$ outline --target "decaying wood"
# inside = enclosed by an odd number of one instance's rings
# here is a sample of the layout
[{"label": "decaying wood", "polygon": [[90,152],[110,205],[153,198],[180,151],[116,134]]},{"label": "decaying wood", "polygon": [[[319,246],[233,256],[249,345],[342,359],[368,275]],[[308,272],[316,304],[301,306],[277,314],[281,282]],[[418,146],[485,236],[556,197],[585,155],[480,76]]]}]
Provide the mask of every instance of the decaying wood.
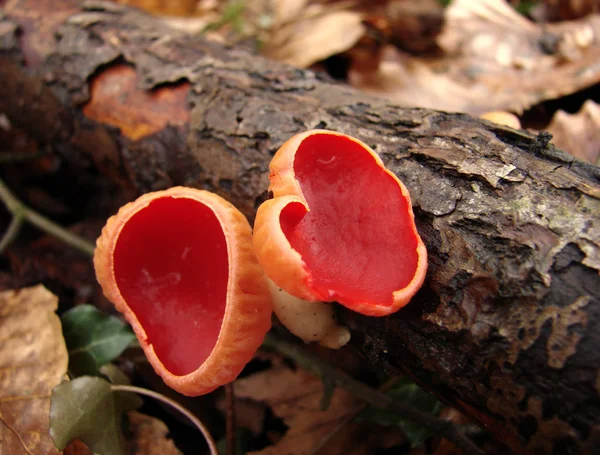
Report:
[{"label": "decaying wood", "polygon": [[84,167],[95,168],[124,188],[139,193],[180,184],[213,190],[231,200],[252,220],[257,206],[266,196],[268,163],[275,150],[292,134],[311,128],[331,128],[356,136],[374,148],[392,171],[404,181],[412,195],[418,225],[431,257],[425,286],[409,306],[390,318],[367,318],[342,309],[342,316],[352,329],[353,343],[373,362],[393,372],[410,372],[420,383],[485,426],[515,449],[546,453],[593,453],[600,445],[600,170],[573,160],[539,137],[476,120],[467,116],[419,109],[405,109],[327,81],[323,76],[277,64],[191,36],[179,35],[149,16],[110,3],[57,0],[16,0],[7,2],[0,23],[0,111],[40,143]]}]

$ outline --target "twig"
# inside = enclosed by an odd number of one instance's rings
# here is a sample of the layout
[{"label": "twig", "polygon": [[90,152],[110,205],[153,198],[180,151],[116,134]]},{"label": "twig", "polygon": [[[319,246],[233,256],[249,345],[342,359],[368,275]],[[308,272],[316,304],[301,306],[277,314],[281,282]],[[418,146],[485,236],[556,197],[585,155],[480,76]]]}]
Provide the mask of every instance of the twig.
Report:
[{"label": "twig", "polygon": [[42,152],[33,153],[12,153],[0,152],[0,164],[17,163],[17,162],[32,161],[39,158],[43,157],[46,153]]},{"label": "twig", "polygon": [[282,340],[271,334],[266,334],[264,346],[275,350],[293,359],[301,366],[320,376],[329,376],[335,384],[348,390],[354,395],[375,407],[393,412],[402,417],[424,426],[441,436],[451,441],[458,447],[464,450],[465,454],[484,455],[483,451],[468,438],[461,427],[451,422],[443,420],[430,414],[424,413],[393,399],[387,395],[360,382],[353,379],[341,371],[329,365],[316,356],[296,345]]},{"label": "twig", "polygon": [[200,431],[203,435],[208,445],[211,455],[219,455],[215,442],[210,433],[203,423],[194,415],[188,410],[176,401],[161,394],[151,390],[129,385],[111,385],[111,390],[119,392],[131,392],[136,393],[154,398],[173,407],[190,420]]},{"label": "twig", "polygon": [[24,216],[20,213],[18,214],[14,214],[8,227],[5,233],[0,241],[0,255],[4,250],[17,236],[24,221]]},{"label": "twig", "polygon": [[236,420],[235,403],[234,384],[230,383],[225,385],[226,403],[226,455],[236,455]]},{"label": "twig", "polygon": [[14,217],[19,217],[37,227],[47,233],[54,236],[69,245],[88,255],[93,255],[95,248],[93,244],[72,233],[28,207],[14,196],[0,178],[0,198]]}]

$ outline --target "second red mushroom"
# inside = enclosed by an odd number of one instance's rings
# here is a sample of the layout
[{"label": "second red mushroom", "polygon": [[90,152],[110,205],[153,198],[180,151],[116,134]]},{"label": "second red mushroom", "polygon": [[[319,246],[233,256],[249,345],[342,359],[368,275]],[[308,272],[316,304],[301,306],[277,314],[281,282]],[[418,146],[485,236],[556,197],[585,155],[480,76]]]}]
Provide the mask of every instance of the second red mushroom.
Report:
[{"label": "second red mushroom", "polygon": [[270,190],[274,196],[259,207],[255,223],[254,244],[258,259],[269,277],[280,287],[296,297],[310,301],[336,301],[357,312],[373,316],[386,316],[407,304],[423,283],[427,267],[427,252],[414,224],[414,216],[408,191],[399,179],[385,167],[378,155],[364,143],[347,135],[330,131],[314,130],[294,136],[279,149],[270,165]]}]

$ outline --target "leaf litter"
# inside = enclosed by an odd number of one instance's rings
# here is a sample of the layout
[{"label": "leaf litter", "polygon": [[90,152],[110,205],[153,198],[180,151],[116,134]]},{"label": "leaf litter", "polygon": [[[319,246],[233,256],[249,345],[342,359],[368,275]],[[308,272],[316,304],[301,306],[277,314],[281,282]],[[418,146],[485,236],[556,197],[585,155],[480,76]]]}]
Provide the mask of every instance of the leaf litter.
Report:
[{"label": "leaf litter", "polygon": [[[544,101],[568,95],[600,82],[600,17],[592,1],[538,2],[530,14],[549,23],[537,23],[516,12],[503,0],[455,0],[443,11],[441,27],[436,27],[438,10],[413,0],[379,2],[287,0],[257,1],[240,8],[240,3],[213,0],[169,2],[127,1],[162,15],[182,15],[166,18],[173,26],[194,33],[203,33],[219,41],[243,43],[250,37],[256,40],[254,48],[266,56],[300,67],[321,69],[328,58],[341,56],[350,63],[345,80],[356,88],[382,96],[396,104],[466,112],[475,115],[493,112],[495,122],[517,126],[510,117]],[[270,434],[272,444],[254,454],[282,453],[373,453],[375,448],[406,444],[406,436],[389,424],[401,426],[414,445],[428,437],[417,428],[412,433],[398,419],[367,410],[362,415],[363,423],[348,420],[362,404],[342,389],[333,389],[329,408],[322,412],[323,382],[312,375],[275,362],[271,368],[236,381],[236,396],[248,405],[239,410],[250,417],[241,425],[250,427],[254,436],[260,433],[267,406],[290,427],[284,434]],[[0,294],[0,366],[9,372],[2,379],[0,402],[1,448],[12,453],[57,453],[48,436],[49,391],[64,378],[66,371],[66,352],[55,312],[57,300],[43,288],[31,297],[31,288]],[[556,145],[583,160],[599,163],[599,106],[589,100],[574,114],[558,110],[547,127]],[[71,358],[73,375],[89,374],[120,355],[129,337],[121,325],[96,346],[92,330],[89,339],[81,334],[71,340],[65,320],[65,334],[70,350],[85,354],[85,361]],[[178,453],[162,421],[131,411],[129,415],[128,451],[141,454]],[[105,401],[106,380],[98,378],[83,378],[88,389],[90,379]],[[13,349],[7,333],[15,333],[20,343],[19,349]],[[17,314],[8,314],[20,298],[26,301]],[[453,453],[453,445],[442,444],[439,453]],[[63,383],[59,391],[77,390],[73,383]],[[69,437],[88,436],[85,431],[71,431]],[[137,429],[148,428],[148,436],[138,436]],[[431,19],[423,23],[427,8],[431,8]],[[435,414],[439,406],[426,400]],[[82,443],[68,444],[65,453]],[[121,412],[122,406],[114,403],[109,406]],[[30,363],[38,357],[45,361]],[[416,453],[431,453],[424,449]]]},{"label": "leaf litter", "polygon": [[17,291],[7,291],[0,293],[0,378],[0,452],[13,455],[26,454],[59,454],[49,434],[48,416],[50,408],[50,396],[52,389],[60,383],[66,375],[68,358],[59,319],[55,312],[58,306],[58,299],[42,286],[39,285]]},{"label": "leaf litter", "polygon": [[248,453],[254,455],[274,455],[278,454],[299,455],[303,454],[354,455],[373,453],[377,448],[388,448],[406,441],[402,432],[388,427],[354,422],[354,417],[363,407],[362,402],[344,389],[337,388],[333,390],[329,407],[323,411],[321,404],[324,391],[323,381],[302,369],[294,370],[284,365],[276,365],[269,369],[238,380],[235,384],[236,399],[247,399],[267,404],[276,416],[280,417],[289,428],[283,435],[272,435],[272,445],[261,450]]},{"label": "leaf litter", "polygon": [[[401,106],[422,107],[480,115],[491,112],[521,115],[524,111],[543,102],[569,95],[600,83],[600,8],[595,0],[555,2],[513,2],[514,7],[504,0],[456,0],[441,2],[437,0],[337,1],[313,0],[261,0],[254,2],[218,1],[199,1],[191,20],[209,21],[196,31],[210,29],[209,38],[232,43],[255,42],[251,48],[265,56],[302,68],[329,68],[331,57],[348,67],[340,72],[346,82],[363,91],[383,97]],[[555,143],[580,158],[594,163],[594,146],[587,146],[585,151],[571,139],[567,144],[564,139]],[[159,6],[149,1],[137,0],[136,4],[161,15]],[[551,127],[556,131],[567,120],[562,113]],[[567,123],[578,127],[588,112],[578,120],[570,119]]]},{"label": "leaf litter", "polygon": [[[110,383],[101,378],[87,376],[67,381],[68,354],[60,319],[55,312],[58,307],[58,298],[41,285],[32,287],[6,291],[0,293],[0,427],[0,452],[12,455],[59,454],[64,447],[66,455],[87,455],[92,453],[88,448],[103,454],[176,455],[180,453],[169,437],[169,431],[163,421],[137,412],[128,414],[128,431],[126,440],[121,436],[123,411],[139,407],[141,401],[135,394],[110,391]],[[74,322],[85,325],[90,335],[87,342],[99,334],[106,336],[120,332],[124,337],[114,345],[102,348],[100,353],[93,351],[97,359],[113,360],[124,344],[130,340],[122,322],[111,320],[112,316],[94,314],[99,311],[84,308],[66,317],[68,325]],[[105,364],[99,372],[117,383],[127,383],[128,379],[115,365]],[[94,326],[100,321],[101,330]],[[80,318],[85,313],[89,314],[87,318]],[[77,329],[85,330],[80,324]]]},{"label": "leaf litter", "polygon": [[600,165],[600,106],[592,100],[587,100],[582,107],[577,113],[571,114],[559,109],[555,114],[551,122],[546,128],[553,136],[552,142],[561,149],[569,153],[575,157],[593,164]]}]

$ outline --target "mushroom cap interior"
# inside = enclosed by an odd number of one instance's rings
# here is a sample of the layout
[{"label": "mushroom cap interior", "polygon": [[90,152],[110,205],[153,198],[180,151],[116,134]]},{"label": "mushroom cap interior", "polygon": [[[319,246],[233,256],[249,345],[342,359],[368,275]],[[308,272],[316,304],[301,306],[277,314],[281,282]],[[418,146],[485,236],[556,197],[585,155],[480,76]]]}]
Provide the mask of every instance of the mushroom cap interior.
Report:
[{"label": "mushroom cap interior", "polygon": [[397,180],[382,167],[368,150],[348,137],[318,132],[305,138],[296,151],[293,164],[294,173],[310,210],[308,214],[301,203],[290,203],[281,211],[280,220],[282,229],[292,247],[301,254],[309,273],[309,284],[317,296],[323,300],[337,300],[343,303],[364,302],[392,305],[394,291],[405,288],[414,276],[418,261],[417,245],[418,241],[408,199],[402,192]]},{"label": "mushroom cap interior", "polygon": [[114,250],[114,275],[120,292],[130,309],[134,312],[157,356],[165,367],[174,375],[184,375],[192,372],[202,365],[214,348],[220,332],[226,305],[229,268],[227,241],[219,221],[213,211],[201,202],[188,198],[176,198],[168,196],[155,200],[134,214],[122,228]]}]

